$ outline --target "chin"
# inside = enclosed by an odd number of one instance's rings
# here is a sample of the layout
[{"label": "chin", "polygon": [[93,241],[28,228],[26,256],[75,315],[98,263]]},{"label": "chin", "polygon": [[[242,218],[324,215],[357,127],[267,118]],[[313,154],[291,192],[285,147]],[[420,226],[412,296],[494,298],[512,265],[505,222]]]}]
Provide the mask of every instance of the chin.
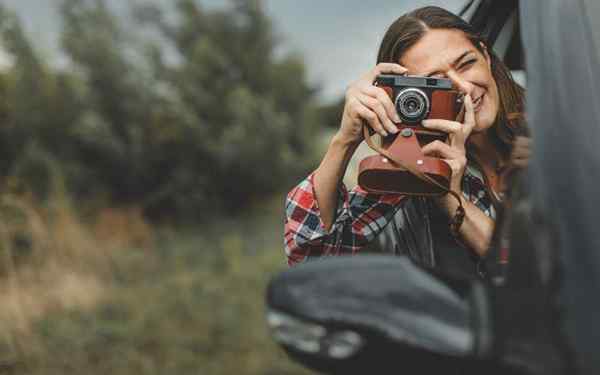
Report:
[{"label": "chin", "polygon": [[485,113],[486,112],[482,113],[481,112],[475,115],[476,124],[475,128],[472,130],[475,132],[479,131],[483,131],[493,126],[496,116],[492,116],[491,114]]}]

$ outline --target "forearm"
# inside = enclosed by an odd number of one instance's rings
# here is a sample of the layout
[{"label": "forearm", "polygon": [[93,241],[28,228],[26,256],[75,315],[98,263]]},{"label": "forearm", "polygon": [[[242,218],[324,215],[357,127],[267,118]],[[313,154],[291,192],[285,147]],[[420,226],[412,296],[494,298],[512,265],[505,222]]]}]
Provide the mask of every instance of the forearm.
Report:
[{"label": "forearm", "polygon": [[347,142],[336,135],[332,138],[327,151],[321,163],[314,174],[314,185],[315,197],[317,201],[321,215],[321,219],[326,229],[329,230],[333,223],[338,197],[338,187],[346,171],[348,164],[358,145],[357,143]]},{"label": "forearm", "polygon": [[[483,257],[487,253],[495,225],[495,221],[489,217],[480,209],[461,195],[461,199],[465,212],[465,218],[459,230],[460,240],[478,255]],[[453,217],[459,205],[457,200],[452,195],[447,195],[437,200],[441,207],[448,213],[449,217]]]}]

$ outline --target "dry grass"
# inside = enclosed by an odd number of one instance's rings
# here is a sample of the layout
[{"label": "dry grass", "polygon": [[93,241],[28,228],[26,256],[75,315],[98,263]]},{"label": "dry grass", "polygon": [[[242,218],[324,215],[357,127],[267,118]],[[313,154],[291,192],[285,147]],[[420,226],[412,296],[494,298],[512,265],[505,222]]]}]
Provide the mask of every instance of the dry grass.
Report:
[{"label": "dry grass", "polygon": [[141,207],[137,206],[128,206],[130,207],[112,208],[104,208],[99,212],[95,221],[93,229],[96,239],[105,246],[116,249],[123,248],[137,248],[151,250],[155,249],[155,238],[154,231],[150,224],[144,219]]},{"label": "dry grass", "polygon": [[0,196],[0,271],[0,373],[29,374],[173,374],[186,373],[216,375],[243,374],[308,374],[289,360],[269,337],[264,318],[264,288],[272,275],[285,267],[281,243],[281,196],[267,204],[260,204],[244,218],[215,221],[211,227],[157,231],[144,221],[140,210],[133,208],[102,210],[97,217],[84,223],[64,195],[53,199],[51,204],[41,205],[26,197]]},{"label": "dry grass", "polygon": [[[98,306],[109,292],[111,285],[111,250],[118,246],[127,247],[144,245],[150,247],[150,236],[146,234],[140,244],[140,228],[149,234],[139,210],[128,210],[124,212],[114,209],[107,215],[104,210],[98,215],[97,224],[93,229],[83,223],[64,194],[57,194],[46,206],[38,203],[28,195],[13,195],[5,192],[0,198],[0,266],[2,282],[0,286],[0,347],[4,348],[0,362],[0,370],[2,363],[20,362],[27,351],[38,346],[35,328],[36,323],[52,314],[73,310],[82,311],[91,311]],[[117,230],[113,242],[102,230],[112,225]]]},{"label": "dry grass", "polygon": [[[33,270],[29,269],[20,271],[12,275],[10,281],[0,288],[0,322],[3,322],[2,327],[8,331],[2,333],[18,336],[27,336],[32,334],[32,329],[35,322],[52,312],[70,309],[79,309],[90,310],[96,306],[106,291],[104,286],[95,276],[78,273],[68,269],[49,267],[45,267],[41,270]],[[21,274],[33,274],[34,278],[25,276]]]}]

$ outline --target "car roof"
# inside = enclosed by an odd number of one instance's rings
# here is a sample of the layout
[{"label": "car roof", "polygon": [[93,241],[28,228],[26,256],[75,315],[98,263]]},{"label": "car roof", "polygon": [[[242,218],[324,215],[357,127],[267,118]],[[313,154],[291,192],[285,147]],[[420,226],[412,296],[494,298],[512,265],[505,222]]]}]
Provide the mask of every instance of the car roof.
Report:
[{"label": "car roof", "polygon": [[505,0],[501,1],[487,0],[468,0],[459,13],[459,14],[474,27],[476,31],[483,35],[499,57],[503,60],[510,70],[515,71],[524,71],[524,63],[523,50],[520,33],[519,14],[519,9],[518,0]]}]

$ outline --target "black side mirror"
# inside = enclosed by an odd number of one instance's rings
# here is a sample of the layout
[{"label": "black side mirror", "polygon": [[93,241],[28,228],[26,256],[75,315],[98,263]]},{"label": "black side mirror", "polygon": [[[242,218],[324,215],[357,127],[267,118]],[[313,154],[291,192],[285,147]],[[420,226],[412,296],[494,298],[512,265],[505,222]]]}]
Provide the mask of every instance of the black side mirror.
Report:
[{"label": "black side mirror", "polygon": [[267,292],[268,320],[274,339],[296,360],[310,368],[332,374],[398,373],[399,368],[419,369],[419,373],[429,374],[435,371],[462,370],[481,368],[492,355],[493,334],[488,287],[478,280],[459,280],[426,271],[412,263],[408,258],[387,256],[358,256],[330,258],[302,265],[282,272],[271,281]]}]

